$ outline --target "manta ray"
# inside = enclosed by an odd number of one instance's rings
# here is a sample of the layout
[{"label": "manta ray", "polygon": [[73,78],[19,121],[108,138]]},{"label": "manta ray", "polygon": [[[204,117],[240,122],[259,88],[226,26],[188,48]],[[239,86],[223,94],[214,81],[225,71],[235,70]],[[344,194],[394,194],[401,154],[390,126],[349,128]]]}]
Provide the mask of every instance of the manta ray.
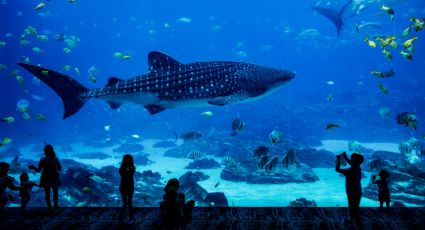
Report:
[{"label": "manta ray", "polygon": [[49,87],[60,97],[64,106],[63,120],[78,112],[89,99],[101,99],[106,101],[113,110],[125,103],[134,103],[144,106],[150,114],[156,114],[167,109],[182,107],[205,106],[220,106],[242,102],[257,98],[276,89],[280,86],[294,78],[295,73],[288,70],[280,70],[243,62],[221,61],[199,62],[184,64],[166,54],[154,50],[148,54],[148,64],[149,68],[147,72],[129,79],[123,80],[112,76],[104,87],[93,89],[89,89],[67,75],[39,66],[22,63],[17,63]]}]

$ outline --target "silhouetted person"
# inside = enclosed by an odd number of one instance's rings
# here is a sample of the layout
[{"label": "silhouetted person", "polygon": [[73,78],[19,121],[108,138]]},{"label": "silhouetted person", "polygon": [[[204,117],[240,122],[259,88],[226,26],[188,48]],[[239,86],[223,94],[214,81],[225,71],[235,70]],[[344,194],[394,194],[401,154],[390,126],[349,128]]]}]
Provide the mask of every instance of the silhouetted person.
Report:
[{"label": "silhouetted person", "polygon": [[[360,202],[362,193],[361,180],[361,170],[360,165],[364,162],[364,157],[358,153],[354,153],[351,155],[351,159],[348,158],[346,152],[345,152],[340,155],[337,155],[336,172],[344,174],[346,178],[345,184],[348,201],[349,208],[350,218],[351,223],[357,227],[355,228],[361,229],[362,227],[359,209]],[[341,169],[340,166],[341,162],[341,158],[344,158],[351,167],[346,169]]]},{"label": "silhouetted person", "polygon": [[384,209],[383,208],[383,204],[385,201],[387,210],[389,210],[390,197],[389,184],[389,172],[385,170],[381,170],[378,175],[379,177],[378,179],[376,175],[375,174],[372,178],[373,180],[373,184],[377,184],[378,190],[378,197],[380,204],[380,210]]},{"label": "silhouetted person", "polygon": [[61,184],[59,173],[62,167],[59,160],[56,156],[53,146],[48,144],[44,147],[44,151],[45,157],[40,159],[38,167],[33,166],[35,165],[30,165],[29,168],[34,170],[37,172],[41,172],[40,182],[39,186],[44,188],[45,194],[45,199],[49,213],[52,209],[51,208],[50,195],[50,191],[53,190],[54,211],[57,211],[58,207],[58,190]]},{"label": "silhouetted person", "polygon": [[36,183],[29,181],[29,178],[28,173],[24,172],[20,174],[20,190],[19,195],[21,198],[21,208],[24,212],[26,208],[26,206],[30,200],[30,196],[32,188],[32,187],[37,186],[38,186]]},{"label": "silhouetted person", "polygon": [[119,189],[122,197],[123,205],[123,206],[120,212],[119,219],[121,220],[123,219],[123,215],[126,208],[129,208],[129,214],[131,219],[133,219],[133,210],[132,201],[134,190],[134,176],[135,170],[134,161],[132,155],[126,153],[123,157],[122,161],[121,166],[119,169],[119,173],[121,178]]},{"label": "silhouetted person", "polygon": [[192,217],[192,213],[195,203],[192,199],[185,204],[185,195],[179,192],[180,185],[179,181],[175,178],[169,180],[164,189],[165,194],[163,196],[163,200],[160,204],[160,210],[162,218],[161,222],[161,226],[169,229],[178,228],[183,225],[185,225],[189,223]]},{"label": "silhouetted person", "polygon": [[14,185],[14,180],[12,177],[8,176],[8,173],[10,165],[8,163],[4,162],[0,162],[0,218],[3,217],[4,213],[4,209],[7,203],[12,197],[10,197],[10,195],[6,193],[6,189],[9,188],[9,189],[19,191],[20,187]]}]

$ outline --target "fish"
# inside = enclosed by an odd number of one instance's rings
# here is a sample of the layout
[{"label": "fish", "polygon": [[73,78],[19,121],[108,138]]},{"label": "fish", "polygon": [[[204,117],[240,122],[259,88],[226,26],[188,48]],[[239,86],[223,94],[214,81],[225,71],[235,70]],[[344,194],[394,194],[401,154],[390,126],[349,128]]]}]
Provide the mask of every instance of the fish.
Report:
[{"label": "fish", "polygon": [[188,153],[187,157],[190,159],[198,159],[202,158],[205,154],[202,152],[198,150],[192,150]]},{"label": "fish", "polygon": [[204,111],[206,112],[202,112],[201,115],[207,117],[212,117],[213,116],[213,112],[211,111]]},{"label": "fish", "polygon": [[69,71],[72,67],[69,65],[65,65],[62,69],[65,71]]},{"label": "fish", "polygon": [[65,54],[69,54],[71,51],[71,49],[67,47],[66,46],[63,50],[63,51]]},{"label": "fish", "polygon": [[410,48],[417,39],[416,35],[415,37],[414,35],[412,38],[407,40],[403,43],[403,46],[406,50],[409,46]]},{"label": "fish", "polygon": [[234,136],[239,132],[240,132],[244,129],[245,125],[245,121],[244,123],[240,118],[237,118],[232,121],[232,134],[230,135]]},{"label": "fish", "polygon": [[45,99],[45,98],[39,95],[33,94],[32,93],[31,97],[36,100],[40,101],[44,101]]},{"label": "fish", "polygon": [[276,129],[274,130],[269,134],[269,138],[272,144],[278,144],[283,142],[283,133],[280,131]]},{"label": "fish", "polygon": [[379,113],[382,118],[387,118],[389,117],[391,113],[390,114],[390,109],[387,107],[382,107],[379,109]]},{"label": "fish", "polygon": [[[295,72],[287,70],[281,70],[243,62],[222,61],[200,62],[182,64],[170,56],[160,52],[153,51],[148,54],[149,72],[127,80],[122,80],[115,77],[109,78],[108,83],[103,87],[95,89],[89,89],[67,75],[39,66],[19,62],[18,65],[25,69],[50,87],[62,100],[64,107],[63,120],[78,112],[89,99],[104,99],[113,110],[119,107],[124,103],[134,103],[142,105],[151,115],[159,113],[167,109],[182,107],[207,106],[221,106],[254,100],[274,91],[295,77]],[[41,73],[45,70],[49,70],[49,77],[45,77]]]},{"label": "fish", "polygon": [[270,151],[269,148],[268,148],[265,146],[261,146],[257,147],[254,151],[254,156],[258,158],[263,158],[261,157],[267,156]]},{"label": "fish", "polygon": [[174,132],[174,133],[176,137],[175,141],[177,141],[178,138],[182,139],[186,142],[187,141],[195,140],[201,138],[203,135],[203,133],[199,131],[188,131],[179,135],[176,135],[178,134]]},{"label": "fish", "polygon": [[222,159],[221,164],[224,165],[225,167],[236,168],[237,168],[239,164],[231,157],[230,156],[226,156]]},{"label": "fish", "polygon": [[392,77],[395,73],[395,71],[391,69],[390,70],[382,72],[373,70],[370,71],[370,74],[375,76],[379,78],[388,78]]},{"label": "fish", "polygon": [[12,141],[12,139],[7,137],[5,138],[4,139],[0,141],[0,147],[10,144]]},{"label": "fish", "polygon": [[22,117],[26,120],[30,120],[31,118],[31,116],[27,113],[22,113]]},{"label": "fish", "polygon": [[382,5],[381,8],[381,10],[388,14],[390,17],[391,21],[394,21],[394,15],[395,13],[393,8],[392,10],[392,8],[388,6]]},{"label": "fish", "polygon": [[378,87],[381,91],[383,94],[387,95],[388,94],[388,90],[381,82],[380,84],[379,82]]},{"label": "fish", "polygon": [[354,2],[351,0],[349,0],[346,4],[344,4],[340,10],[328,8],[320,7],[314,6],[316,7],[311,7],[311,9],[322,15],[332,21],[335,26],[336,26],[337,34],[339,37],[344,26],[344,20],[353,16],[347,16],[347,13],[349,9],[349,6]]},{"label": "fish", "polygon": [[41,121],[46,121],[46,119],[44,115],[42,114],[37,114],[36,119],[36,120]]},{"label": "fish", "polygon": [[393,60],[393,57],[389,49],[383,49],[382,52],[384,55],[385,59],[389,60]]},{"label": "fish", "polygon": [[375,22],[367,22],[363,21],[359,23],[356,23],[355,27],[356,31],[371,29],[377,29],[381,28],[381,25],[379,23]]},{"label": "fish", "polygon": [[45,7],[46,5],[46,4],[42,2],[42,3],[37,4],[35,8],[33,9],[35,10],[39,10]]},{"label": "fish", "polygon": [[220,184],[220,182],[217,182],[214,187],[215,188],[217,188]]},{"label": "fish", "polygon": [[326,126],[326,130],[331,130],[336,128],[340,128],[340,126],[336,124],[330,123]]},{"label": "fish", "polygon": [[8,124],[14,123],[16,121],[14,117],[10,116],[9,117],[5,117],[1,119],[2,121]]},{"label": "fish", "polygon": [[418,32],[424,29],[425,24],[425,20],[423,18],[422,20],[418,19],[412,17],[411,19],[410,17],[410,21],[413,22],[414,22],[413,28],[414,27],[415,27],[415,31]]},{"label": "fish", "polygon": [[326,98],[327,101],[332,101],[333,99],[333,95],[331,94],[329,94]]},{"label": "fish", "polygon": [[397,115],[396,120],[398,125],[404,125],[407,127],[408,127],[412,128],[416,130],[417,128],[417,118],[415,114],[410,112],[403,112],[398,114]]},{"label": "fish", "polygon": [[140,136],[136,134],[132,134],[131,137],[137,139],[141,138],[140,137]]},{"label": "fish", "polygon": [[98,70],[95,66],[91,66],[88,70],[88,79],[94,83],[98,82],[97,81],[97,79],[96,78],[99,72],[99,68]]},{"label": "fish", "polygon": [[370,40],[366,35],[366,38],[364,40],[370,47],[375,48],[376,48],[376,43],[372,40]]},{"label": "fish", "polygon": [[6,46],[6,42],[4,41],[0,41],[0,47],[5,47]]},{"label": "fish", "polygon": [[411,61],[412,59],[413,61],[413,55],[410,53],[403,50],[399,53],[404,57],[404,58]]},{"label": "fish", "polygon": [[110,131],[111,126],[109,125],[105,125],[104,128],[105,131],[108,132]]},{"label": "fish", "polygon": [[406,37],[410,35],[412,26],[410,24],[404,31],[403,29],[402,36],[405,37]]}]

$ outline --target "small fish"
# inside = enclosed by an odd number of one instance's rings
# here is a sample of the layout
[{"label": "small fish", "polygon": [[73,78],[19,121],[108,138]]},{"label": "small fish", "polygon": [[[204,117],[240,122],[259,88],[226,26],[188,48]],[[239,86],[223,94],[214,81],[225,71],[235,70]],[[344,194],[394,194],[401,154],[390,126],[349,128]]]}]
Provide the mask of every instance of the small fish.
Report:
[{"label": "small fish", "polygon": [[123,60],[127,60],[131,58],[131,56],[129,55],[122,55],[121,58]]},{"label": "small fish", "polygon": [[215,188],[217,188],[220,184],[220,182],[217,182],[214,187]]},{"label": "small fish", "polygon": [[273,144],[278,144],[283,142],[283,133],[280,131],[276,129],[272,131],[269,135],[270,142]]},{"label": "small fish", "polygon": [[378,87],[381,91],[383,94],[387,95],[388,94],[388,90],[381,82],[380,84],[379,82]]},{"label": "small fish", "polygon": [[406,49],[410,54],[413,54],[415,51],[413,47],[414,46],[411,46]]},{"label": "small fish", "polygon": [[388,14],[390,17],[391,21],[394,21],[394,15],[395,13],[393,8],[392,10],[392,8],[388,6],[382,5],[381,10]]},{"label": "small fish", "polygon": [[24,86],[24,80],[22,76],[18,75],[15,77],[17,81],[20,86]]},{"label": "small fish", "polygon": [[403,49],[400,53],[404,58],[411,61],[413,59],[413,55],[411,53],[405,52]]},{"label": "small fish", "polygon": [[402,36],[405,37],[409,36],[411,32],[411,28],[412,28],[410,24],[404,31],[403,29]]},{"label": "small fish", "polygon": [[91,193],[91,191],[92,191],[90,187],[84,187],[83,186],[82,191],[86,193]]},{"label": "small fish", "polygon": [[36,116],[36,120],[41,121],[46,121],[46,119],[44,115],[43,114],[39,114]]},{"label": "small fish", "polygon": [[37,38],[44,42],[48,41],[48,36],[43,34],[41,35],[37,35]]},{"label": "small fish", "polygon": [[35,10],[39,10],[45,7],[46,5],[46,4],[42,2],[43,3],[40,3],[37,5],[36,6],[34,9]]},{"label": "small fish", "polygon": [[64,53],[69,54],[71,51],[71,49],[67,47],[66,46],[63,50]]},{"label": "small fish", "polygon": [[231,135],[234,136],[239,132],[240,132],[244,129],[245,125],[245,121],[244,123],[240,118],[237,118],[232,121],[232,131],[233,131]]},{"label": "small fish", "polygon": [[363,21],[359,23],[356,23],[355,27],[356,31],[371,29],[378,29],[382,26],[379,23],[375,22],[367,22]]},{"label": "small fish", "polygon": [[62,69],[65,71],[69,71],[72,67],[69,65],[65,65]]},{"label": "small fish", "polygon": [[388,118],[390,115],[390,109],[387,107],[382,107],[379,109],[379,113],[382,118]]},{"label": "small fish", "polygon": [[0,47],[5,47],[6,46],[6,42],[4,41],[0,41]]},{"label": "small fish", "polygon": [[226,156],[222,159],[221,164],[224,165],[226,167],[235,168],[239,165],[233,158],[229,156]]},{"label": "small fish", "polygon": [[393,60],[393,57],[389,49],[383,49],[382,52],[384,55],[385,59],[389,60]]},{"label": "small fish", "polygon": [[373,48],[376,48],[376,43],[374,41],[370,40],[369,39],[367,36],[364,40],[368,45],[369,46]]},{"label": "small fish", "polygon": [[326,84],[330,85],[334,85],[335,84],[334,81],[327,81]]},{"label": "small fish", "polygon": [[0,71],[6,71],[7,69],[7,65],[1,64],[0,65]]},{"label": "small fish", "polygon": [[29,114],[25,112],[26,113],[22,113],[23,118],[26,120],[30,120],[31,118]]},{"label": "small fish", "polygon": [[202,112],[201,115],[207,117],[212,117],[213,116],[213,112],[211,111],[205,111],[207,112]]},{"label": "small fish", "polygon": [[326,126],[326,130],[332,130],[333,129],[341,127],[340,126],[336,124],[330,123]]},{"label": "small fish", "polygon": [[140,136],[136,134],[132,134],[131,137],[137,139],[141,138],[140,137]]},{"label": "small fish", "polygon": [[69,3],[75,3],[77,1],[75,0],[68,0]]},{"label": "small fish", "polygon": [[404,125],[407,127],[408,127],[412,128],[416,130],[417,126],[417,119],[415,114],[413,113],[407,112],[404,112],[397,114],[396,120],[398,125]]},{"label": "small fish", "polygon": [[191,21],[191,19],[187,17],[182,17],[178,19],[179,22],[186,23],[190,23]]},{"label": "small fish", "polygon": [[198,150],[192,150],[188,153],[187,157],[190,159],[198,159],[202,158],[205,154],[201,152]]},{"label": "small fish", "polygon": [[96,77],[94,76],[89,75],[88,78],[88,79],[94,83],[98,82],[97,81]]},{"label": "small fish", "polygon": [[326,98],[327,101],[332,101],[333,99],[333,98],[332,94],[329,94]]},{"label": "small fish", "polygon": [[413,36],[412,39],[409,39],[403,43],[403,46],[405,49],[412,46],[413,44],[417,39],[417,37],[415,36]]},{"label": "small fish", "polygon": [[15,118],[11,116],[7,117],[2,118],[2,121],[7,123],[8,124],[14,123],[15,122]]},{"label": "small fish", "polygon": [[110,131],[111,126],[109,125],[105,125],[104,128],[105,131],[108,132]]},{"label": "small fish", "polygon": [[10,144],[12,141],[12,139],[7,137],[3,139],[0,143],[0,147],[3,146]]},{"label": "small fish", "polygon": [[36,53],[44,53],[44,50],[40,49],[42,48],[37,47],[33,47],[32,50]]},{"label": "small fish", "polygon": [[74,70],[77,74],[77,75],[81,75],[80,71],[78,67],[75,67]]},{"label": "small fish", "polygon": [[390,44],[389,44],[392,48],[397,49],[398,49],[398,44],[395,40],[391,40]]},{"label": "small fish", "polygon": [[124,55],[123,54],[119,52],[115,52],[114,55],[115,58],[120,58]]},{"label": "small fish", "polygon": [[88,70],[88,79],[94,83],[98,82],[97,81],[96,78],[99,72],[99,69],[94,66],[91,66]]},{"label": "small fish", "polygon": [[394,72],[391,68],[391,70],[385,71],[383,72],[371,70],[370,73],[370,74],[380,78],[388,78],[392,77],[395,73],[395,70]]},{"label": "small fish", "polygon": [[424,29],[425,24],[425,20],[423,18],[422,22],[420,19],[413,18],[413,16],[410,20],[411,22],[415,22],[414,23],[413,27],[415,27],[415,31],[418,32]]}]

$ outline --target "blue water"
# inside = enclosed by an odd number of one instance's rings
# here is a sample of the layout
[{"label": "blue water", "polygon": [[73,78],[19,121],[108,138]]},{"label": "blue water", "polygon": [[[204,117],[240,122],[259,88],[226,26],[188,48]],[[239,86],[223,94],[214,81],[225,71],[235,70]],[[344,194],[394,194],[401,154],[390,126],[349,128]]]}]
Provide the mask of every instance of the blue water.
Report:
[{"label": "blue water", "polygon": [[[0,48],[0,64],[8,65],[6,71],[0,71],[0,117],[13,116],[17,119],[13,124],[0,123],[0,139],[11,137],[13,146],[24,146],[46,142],[58,145],[73,142],[101,141],[105,139],[104,125],[111,125],[110,139],[117,140],[137,133],[142,139],[151,138],[167,139],[174,138],[173,132],[180,133],[187,130],[231,130],[231,120],[239,116],[246,122],[245,139],[249,143],[253,138],[267,142],[270,131],[277,128],[283,131],[285,138],[317,146],[318,142],[311,143],[306,140],[340,139],[370,142],[399,142],[410,137],[421,139],[425,132],[424,86],[425,82],[425,31],[411,33],[419,38],[414,44],[415,51],[412,62],[399,55],[400,49],[392,51],[394,57],[393,61],[385,60],[379,47],[373,49],[363,41],[366,35],[370,37],[395,35],[400,46],[407,39],[401,38],[401,33],[409,24],[409,17],[425,18],[425,2],[421,0],[391,1],[365,1],[366,9],[347,21],[342,33],[338,38],[334,25],[324,17],[313,12],[310,7],[315,5],[316,1],[225,1],[221,0],[207,1],[189,0],[175,1],[102,1],[98,0],[69,2],[65,1],[45,1],[46,7],[35,12],[34,7],[42,1],[24,0],[20,1],[2,0],[0,4],[0,41],[6,41],[6,46]],[[64,64],[73,67],[67,73],[89,88],[97,88],[105,85],[109,77],[113,76],[125,79],[147,72],[147,53],[153,50],[164,52],[184,63],[199,61],[228,60],[247,62],[296,72],[296,77],[276,92],[253,102],[219,107],[170,109],[155,115],[149,115],[142,106],[127,104],[114,111],[102,100],[90,100],[76,115],[62,121],[63,107],[60,98],[44,84],[34,84],[32,75],[16,65],[26,55],[32,64],[39,64],[50,69],[62,71]],[[404,111],[416,113],[418,120],[417,130],[398,125],[395,120],[396,114]],[[48,35],[48,41],[44,42],[30,35],[31,45],[19,45],[19,37],[29,25],[35,27],[39,34]],[[68,55],[64,53],[65,44],[55,40],[54,35],[59,33],[76,36],[80,40]],[[30,101],[29,113],[32,120],[24,120],[20,112],[16,110],[16,104],[21,98]],[[355,30],[355,24],[362,21],[380,22],[381,28],[364,32]],[[397,73],[393,78],[381,80],[369,74],[371,69],[381,71],[392,69]],[[380,9],[382,3],[389,3],[396,11],[393,23]],[[22,88],[14,78],[7,75],[14,69],[18,69],[25,82]],[[87,72],[92,65],[99,69],[96,83],[89,81]],[[392,115],[384,120],[378,113],[380,107],[389,107]],[[117,51],[132,56],[128,61],[113,57]],[[377,87],[380,81],[389,89],[388,95],[383,95]],[[328,123],[337,123],[342,127],[331,131],[324,129]],[[313,29],[319,33],[304,37],[299,35],[307,29]],[[329,7],[339,8],[346,1],[331,1]],[[215,114],[211,117],[204,117],[200,113],[209,110]],[[42,122],[35,119],[37,114],[43,114],[47,120]],[[31,49],[36,46],[42,49],[44,53],[36,53]],[[44,100],[36,100],[30,95],[42,95]],[[330,102],[325,99],[330,93],[334,96]],[[81,71],[81,77],[74,70],[75,66]],[[326,6],[326,2],[322,1],[319,6]]]}]

